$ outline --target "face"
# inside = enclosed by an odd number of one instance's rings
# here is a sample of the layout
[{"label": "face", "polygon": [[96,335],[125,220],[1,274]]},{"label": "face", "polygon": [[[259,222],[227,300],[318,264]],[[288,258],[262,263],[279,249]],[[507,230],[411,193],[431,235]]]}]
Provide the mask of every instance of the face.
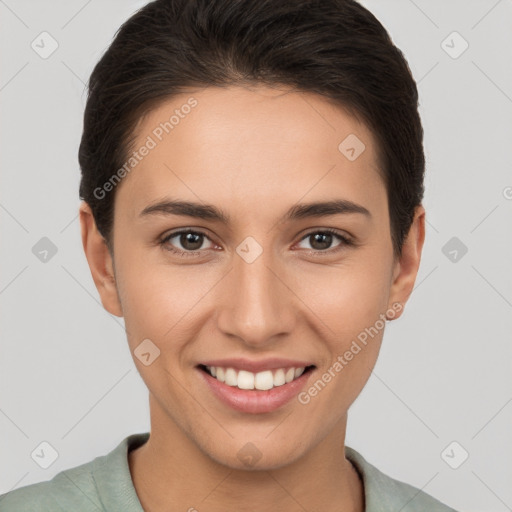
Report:
[{"label": "face", "polygon": [[259,87],[205,88],[178,96],[154,109],[139,122],[134,148],[150,147],[116,188],[112,261],[102,252],[116,277],[108,283],[95,268],[92,233],[84,244],[104,305],[111,313],[124,316],[133,359],[151,394],[152,422],[158,422],[161,431],[178,431],[201,453],[231,468],[246,468],[249,461],[257,461],[259,468],[274,468],[296,461],[345,428],[347,410],[363,388],[376,362],[384,330],[385,316],[397,318],[412,289],[423,241],[421,228],[404,249],[404,260],[394,261],[386,189],[377,168],[375,139],[364,125],[319,95]]}]

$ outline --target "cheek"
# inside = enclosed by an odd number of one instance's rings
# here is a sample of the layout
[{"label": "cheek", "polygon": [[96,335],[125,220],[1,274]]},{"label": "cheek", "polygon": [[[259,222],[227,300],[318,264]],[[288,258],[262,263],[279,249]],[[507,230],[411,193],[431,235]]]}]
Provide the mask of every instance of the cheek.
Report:
[{"label": "cheek", "polygon": [[387,308],[390,286],[391,263],[372,255],[367,256],[354,253],[353,257],[348,258],[342,263],[336,266],[322,266],[308,273],[303,272],[295,284],[300,287],[300,295],[308,307],[315,312],[328,328],[329,333],[344,341],[348,337],[356,335],[361,330],[372,325]]},{"label": "cheek", "polygon": [[305,302],[318,318],[316,323],[324,334],[327,349],[326,358],[322,363],[325,369],[331,368],[330,374],[325,376],[326,380],[332,381],[331,392],[335,389],[338,397],[344,396],[349,403],[357,396],[367,380],[376,362],[385,328],[385,313],[388,307],[391,261],[373,256],[361,256],[348,259],[339,268],[327,267],[307,276],[303,275],[301,296],[308,298]]},{"label": "cheek", "polygon": [[[164,352],[168,352],[171,346],[173,353],[181,348],[179,340],[194,334],[189,330],[200,324],[200,316],[202,309],[202,302],[214,286],[217,279],[212,273],[199,267],[187,266],[180,267],[151,262],[146,258],[138,258],[133,254],[118,263],[119,271],[118,288],[123,310],[129,343],[132,349],[145,338],[149,338]],[[186,328],[187,335],[183,335]]]},{"label": "cheek", "polygon": [[[300,397],[300,403],[308,405],[310,413],[330,418],[331,423],[339,420],[361,392],[367,382],[376,363],[385,329],[385,313],[387,309],[388,283],[382,276],[383,272],[376,269],[375,273],[359,271],[355,268],[350,272],[340,272],[339,276],[331,275],[324,283],[323,294],[317,291],[312,308],[321,320],[322,327],[326,351],[316,378]],[[316,279],[317,290],[322,281]]]},{"label": "cheek", "polygon": [[[138,370],[146,385],[152,394],[173,406],[181,400],[186,400],[186,396],[180,397],[180,388],[175,379],[182,380],[182,369],[183,357],[186,357],[187,342],[194,337],[193,329],[200,325],[201,320],[197,316],[201,310],[197,305],[201,298],[207,291],[207,284],[203,281],[184,278],[183,272],[164,265],[151,265],[146,261],[144,265],[139,265],[136,258],[127,258],[119,268],[119,292],[122,304],[129,347]],[[152,360],[148,365],[138,355],[148,351]]]}]

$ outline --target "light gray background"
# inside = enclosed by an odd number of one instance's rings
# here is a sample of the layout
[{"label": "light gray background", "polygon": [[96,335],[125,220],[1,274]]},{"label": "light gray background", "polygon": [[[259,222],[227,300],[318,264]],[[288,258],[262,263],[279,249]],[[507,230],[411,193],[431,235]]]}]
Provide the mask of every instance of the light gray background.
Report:
[{"label": "light gray background", "polygon": [[[462,511],[500,512],[512,509],[512,388],[511,384],[512,262],[511,214],[512,210],[512,2],[508,0],[451,1],[441,0],[368,0],[363,2],[383,23],[408,60],[419,87],[427,163],[426,200],[428,224],[425,248],[416,287],[400,320],[388,323],[379,361],[366,388],[351,409],[347,442],[383,471],[420,488]],[[84,84],[120,24],[146,2],[120,0],[58,1],[0,0],[2,71],[0,79],[1,123],[1,166],[0,215],[2,231],[0,250],[1,353],[0,365],[0,493],[54,476],[58,472],[110,451],[127,434],[149,430],[147,392],[128,351],[122,321],[103,310],[83,255],[77,218],[79,173],[77,158],[85,99]],[[30,46],[42,31],[48,31],[60,46],[51,56],[43,60]],[[30,455],[45,440],[58,451],[58,459],[47,469],[39,468]],[[458,469],[450,468],[440,454],[454,440],[470,455]],[[42,237],[47,237],[57,246],[57,254],[42,263],[31,250]],[[454,236],[469,249],[466,254],[444,256],[443,247]],[[461,50],[462,40],[448,36],[456,30],[470,45],[457,59],[447,54]],[[449,453],[452,464],[460,457],[461,447]]]}]

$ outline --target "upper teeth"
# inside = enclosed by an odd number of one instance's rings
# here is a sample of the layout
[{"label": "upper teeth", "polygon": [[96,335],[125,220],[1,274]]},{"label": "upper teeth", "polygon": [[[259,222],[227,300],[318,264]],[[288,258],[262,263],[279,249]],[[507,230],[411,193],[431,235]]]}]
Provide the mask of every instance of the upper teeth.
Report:
[{"label": "upper teeth", "polygon": [[232,368],[215,367],[205,366],[209,373],[218,380],[230,386],[242,389],[246,389],[269,390],[276,386],[280,386],[290,382],[304,373],[305,367],[284,369],[282,368],[274,371],[268,370],[256,373],[243,370],[236,370]]}]

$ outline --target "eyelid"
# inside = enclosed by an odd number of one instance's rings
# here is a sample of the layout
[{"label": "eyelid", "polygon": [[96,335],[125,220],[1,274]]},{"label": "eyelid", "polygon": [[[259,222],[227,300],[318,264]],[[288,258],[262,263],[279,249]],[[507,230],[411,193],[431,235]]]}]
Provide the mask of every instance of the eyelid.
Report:
[{"label": "eyelid", "polygon": [[327,233],[335,235],[348,240],[352,240],[354,238],[350,234],[344,231],[335,228],[321,227],[314,227],[316,228],[311,228],[302,236],[301,240],[310,235],[317,233]]}]

